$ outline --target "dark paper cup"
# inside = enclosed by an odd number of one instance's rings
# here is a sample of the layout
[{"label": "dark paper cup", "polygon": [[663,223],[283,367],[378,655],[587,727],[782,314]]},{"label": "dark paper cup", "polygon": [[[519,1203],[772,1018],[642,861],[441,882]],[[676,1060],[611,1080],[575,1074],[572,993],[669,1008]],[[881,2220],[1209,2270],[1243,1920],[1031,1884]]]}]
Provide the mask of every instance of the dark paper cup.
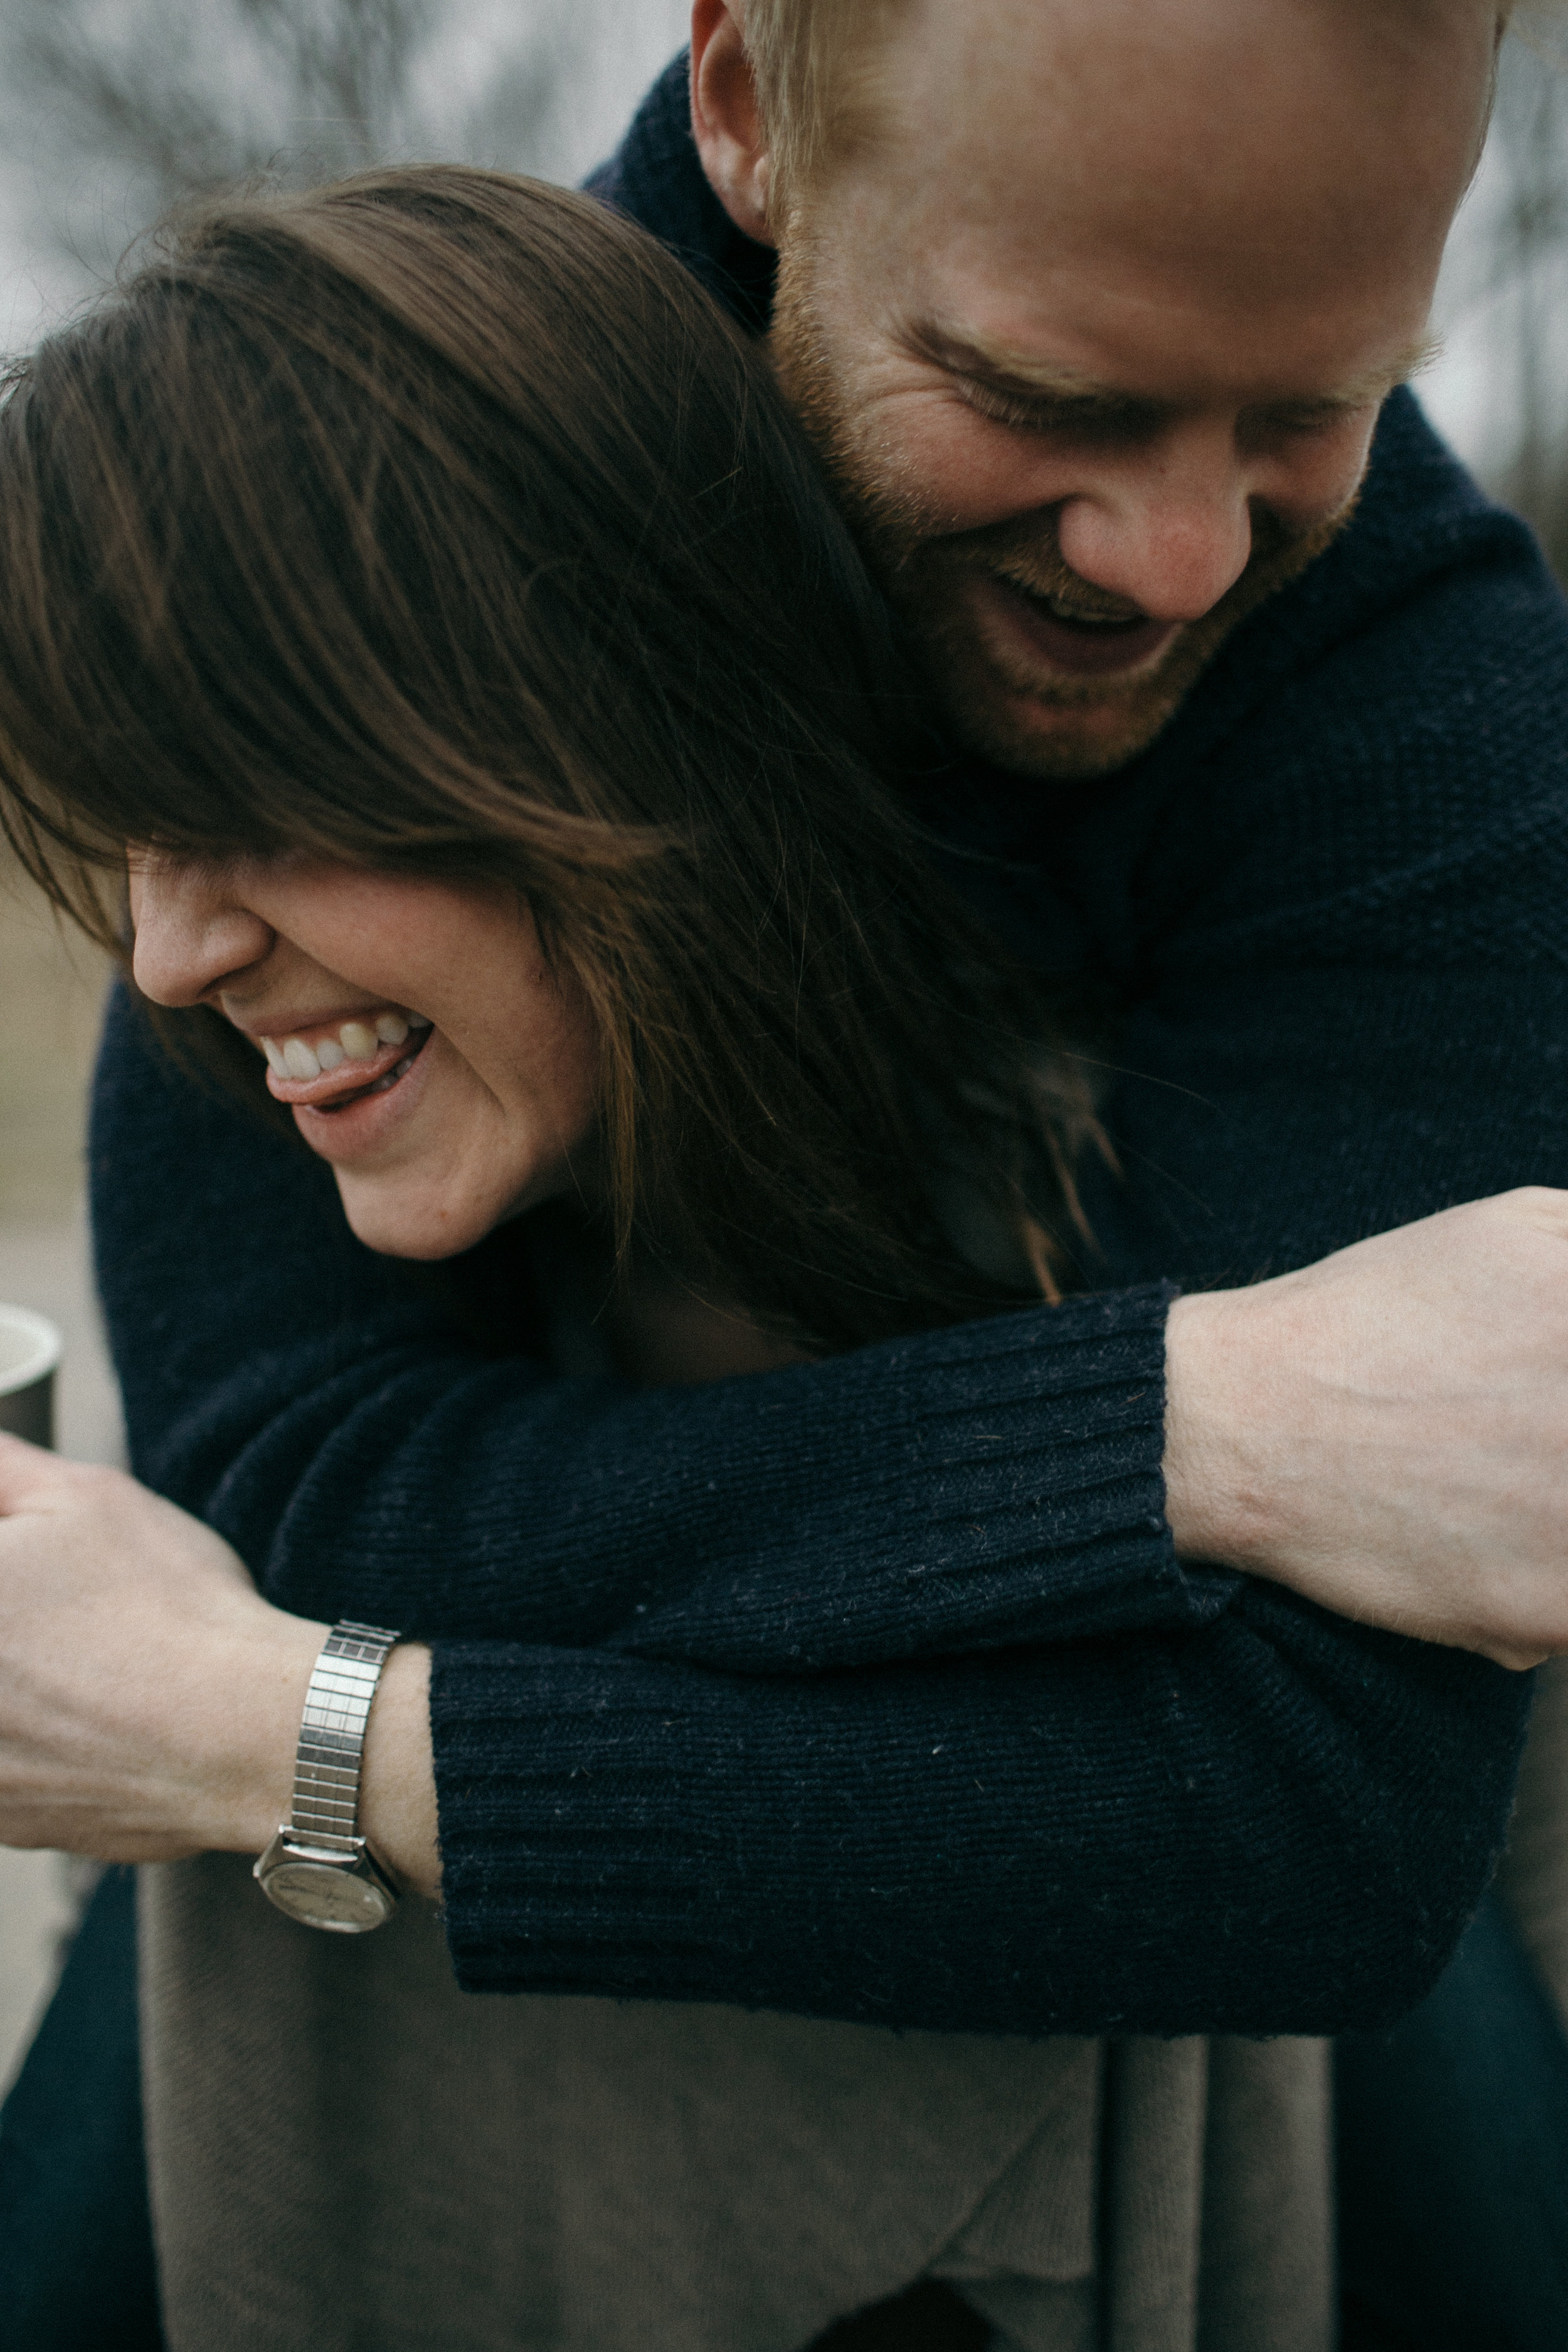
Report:
[{"label": "dark paper cup", "polygon": [[0,1428],[44,1446],[53,1445],[54,1379],[61,1353],[61,1337],[56,1327],[45,1318],[18,1307],[0,1305]]}]

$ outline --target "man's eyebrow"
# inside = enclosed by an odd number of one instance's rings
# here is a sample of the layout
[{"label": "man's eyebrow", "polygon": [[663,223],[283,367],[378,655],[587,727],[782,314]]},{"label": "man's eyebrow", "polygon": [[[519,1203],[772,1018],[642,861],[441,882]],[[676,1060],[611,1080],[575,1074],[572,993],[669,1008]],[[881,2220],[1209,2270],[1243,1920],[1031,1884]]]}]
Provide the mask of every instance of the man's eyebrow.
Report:
[{"label": "man's eyebrow", "polygon": [[[1023,405],[1152,418],[1173,411],[1175,403],[1098,380],[1080,370],[1045,362],[935,323],[915,327],[905,338],[915,354]],[[1283,411],[1328,415],[1372,406],[1436,358],[1441,347],[1438,337],[1423,334],[1384,361],[1325,392],[1278,395],[1253,404],[1258,412]]]},{"label": "man's eyebrow", "polygon": [[1322,395],[1310,395],[1294,404],[1285,399],[1272,405],[1295,405],[1310,408],[1347,409],[1371,405],[1432,364],[1442,352],[1442,338],[1436,333],[1426,333],[1410,341],[1385,362],[1365,371],[1363,374]]},{"label": "man's eyebrow", "polygon": [[925,323],[910,330],[905,339],[915,354],[943,369],[1022,402],[1157,413],[1171,404],[1097,381],[1082,371],[1034,359],[957,331]]}]

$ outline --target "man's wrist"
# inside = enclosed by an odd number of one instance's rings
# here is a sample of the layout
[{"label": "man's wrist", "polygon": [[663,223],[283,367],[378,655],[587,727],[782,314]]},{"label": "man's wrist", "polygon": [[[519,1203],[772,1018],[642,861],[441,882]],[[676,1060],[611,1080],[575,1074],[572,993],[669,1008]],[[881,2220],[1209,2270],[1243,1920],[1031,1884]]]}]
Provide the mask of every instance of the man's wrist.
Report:
[{"label": "man's wrist", "polygon": [[1177,1556],[1268,1574],[1274,1498],[1261,1455],[1261,1418],[1247,1402],[1269,1377],[1268,1360],[1249,1346],[1252,1320],[1245,1290],[1193,1294],[1174,1301],[1167,1319],[1165,1448],[1163,1460],[1167,1515]]}]

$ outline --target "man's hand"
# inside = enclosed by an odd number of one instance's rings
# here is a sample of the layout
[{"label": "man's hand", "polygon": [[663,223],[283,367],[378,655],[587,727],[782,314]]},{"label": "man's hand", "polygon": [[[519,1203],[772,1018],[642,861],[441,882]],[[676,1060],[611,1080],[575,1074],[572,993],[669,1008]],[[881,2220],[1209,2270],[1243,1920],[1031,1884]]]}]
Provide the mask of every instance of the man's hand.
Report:
[{"label": "man's hand", "polygon": [[1357,1244],[1308,1268],[1246,1289],[1189,1296],[1170,1317],[1166,1471],[1169,1515],[1179,1554],[1227,1564],[1283,1584],[1341,1615],[1479,1653],[1513,1668],[1568,1649],[1568,1192],[1532,1188],[1458,1208]]}]

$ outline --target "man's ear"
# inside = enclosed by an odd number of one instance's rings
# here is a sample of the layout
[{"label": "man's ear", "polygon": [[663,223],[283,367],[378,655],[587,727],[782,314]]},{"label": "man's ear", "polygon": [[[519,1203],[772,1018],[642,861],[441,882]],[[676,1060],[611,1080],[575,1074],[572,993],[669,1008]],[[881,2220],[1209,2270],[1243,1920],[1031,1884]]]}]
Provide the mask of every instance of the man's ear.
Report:
[{"label": "man's ear", "polygon": [[706,177],[728,215],[745,235],[764,245],[775,242],[767,216],[770,159],[753,76],[736,20],[724,0],[693,0],[690,43],[690,84],[693,134]]}]

